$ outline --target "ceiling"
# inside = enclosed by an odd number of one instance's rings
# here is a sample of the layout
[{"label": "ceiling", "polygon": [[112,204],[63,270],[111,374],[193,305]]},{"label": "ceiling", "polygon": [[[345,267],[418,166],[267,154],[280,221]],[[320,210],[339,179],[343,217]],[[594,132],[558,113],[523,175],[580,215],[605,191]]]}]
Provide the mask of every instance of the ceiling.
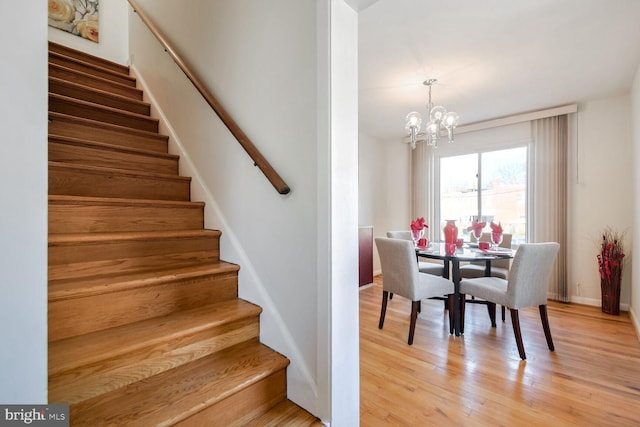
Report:
[{"label": "ceiling", "polygon": [[397,140],[406,136],[404,125],[406,113],[417,110],[425,117],[428,89],[421,83],[428,78],[437,78],[438,82],[432,89],[433,102],[459,113],[461,125],[537,110],[628,93],[640,59],[640,0],[350,0],[352,6],[359,11],[359,130],[377,138]]}]

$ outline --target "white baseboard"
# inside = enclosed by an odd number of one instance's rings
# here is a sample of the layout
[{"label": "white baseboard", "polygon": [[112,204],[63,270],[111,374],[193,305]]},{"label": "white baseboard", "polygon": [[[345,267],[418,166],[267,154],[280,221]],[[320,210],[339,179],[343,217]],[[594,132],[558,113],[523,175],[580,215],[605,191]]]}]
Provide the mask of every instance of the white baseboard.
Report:
[{"label": "white baseboard", "polygon": [[[570,297],[570,302],[580,304],[598,307],[601,307],[601,299],[587,298],[575,296]],[[629,311],[629,304],[621,303],[620,308],[621,311]]]},{"label": "white baseboard", "polygon": [[633,310],[629,310],[630,316],[636,332],[636,336],[640,342],[640,320]]}]

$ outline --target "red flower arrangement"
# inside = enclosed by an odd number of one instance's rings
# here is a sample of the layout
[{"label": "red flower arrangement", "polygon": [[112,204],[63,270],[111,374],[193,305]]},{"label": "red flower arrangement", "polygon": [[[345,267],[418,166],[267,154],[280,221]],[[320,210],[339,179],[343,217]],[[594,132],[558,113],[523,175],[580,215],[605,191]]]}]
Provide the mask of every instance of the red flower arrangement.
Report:
[{"label": "red flower arrangement", "polygon": [[473,233],[476,239],[479,239],[482,233],[482,231],[485,227],[486,226],[486,222],[482,222],[472,221],[472,225],[468,227],[467,226],[467,231],[469,231]]},{"label": "red flower arrangement", "polygon": [[423,217],[419,217],[415,220],[411,221],[411,225],[410,226],[412,231],[417,231],[415,232],[425,229],[423,228],[428,228],[428,224],[425,224],[425,220]]},{"label": "red flower arrangement", "polygon": [[425,239],[423,239],[424,229],[428,228],[428,224],[425,224],[425,220],[423,217],[419,217],[415,220],[412,220],[410,226],[413,240],[415,244],[421,247],[425,247],[427,243]]},{"label": "red flower arrangement", "polygon": [[619,304],[620,286],[623,264],[624,252],[623,239],[624,235],[607,228],[602,235],[602,241],[600,247],[600,251],[597,257],[601,280],[602,302],[602,311],[611,314],[619,314]]}]

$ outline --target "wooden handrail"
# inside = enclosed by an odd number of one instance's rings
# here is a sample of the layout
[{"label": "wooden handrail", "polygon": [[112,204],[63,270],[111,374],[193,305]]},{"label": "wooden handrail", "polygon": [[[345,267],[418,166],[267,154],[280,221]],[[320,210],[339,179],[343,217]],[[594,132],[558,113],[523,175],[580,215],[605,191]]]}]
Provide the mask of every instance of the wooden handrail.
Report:
[{"label": "wooden handrail", "polygon": [[254,162],[254,165],[257,166],[280,194],[289,194],[290,188],[255,146],[249,138],[242,130],[218,101],[206,88],[191,70],[180,56],[174,50],[159,30],[134,0],[128,0],[129,4],[161,44],[167,53],[171,56],[174,61],[204,98]]}]

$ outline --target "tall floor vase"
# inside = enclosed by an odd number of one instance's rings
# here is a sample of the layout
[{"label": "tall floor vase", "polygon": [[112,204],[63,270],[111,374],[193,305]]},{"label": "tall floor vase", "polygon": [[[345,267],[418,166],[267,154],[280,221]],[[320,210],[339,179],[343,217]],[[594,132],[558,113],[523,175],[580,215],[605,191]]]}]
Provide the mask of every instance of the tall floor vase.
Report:
[{"label": "tall floor vase", "polygon": [[615,315],[619,315],[620,309],[620,299],[621,277],[621,268],[616,271],[612,270],[611,276],[605,279],[601,279],[601,288],[602,312]]}]

